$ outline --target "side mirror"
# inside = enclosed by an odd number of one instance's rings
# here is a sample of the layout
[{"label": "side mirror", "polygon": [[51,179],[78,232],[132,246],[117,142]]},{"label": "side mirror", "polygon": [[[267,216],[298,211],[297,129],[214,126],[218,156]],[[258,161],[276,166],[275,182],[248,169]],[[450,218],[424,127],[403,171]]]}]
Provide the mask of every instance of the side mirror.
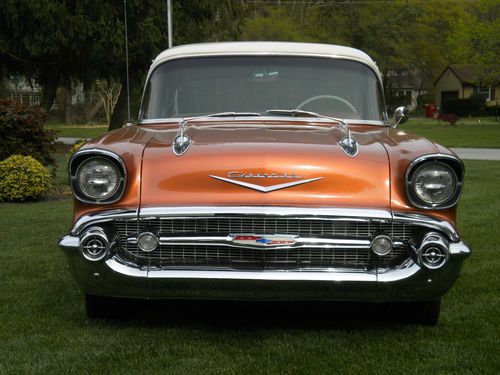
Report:
[{"label": "side mirror", "polygon": [[394,119],[394,123],[393,127],[397,127],[398,125],[403,124],[408,121],[409,117],[409,111],[407,107],[402,106],[397,108],[396,107],[393,118]]}]

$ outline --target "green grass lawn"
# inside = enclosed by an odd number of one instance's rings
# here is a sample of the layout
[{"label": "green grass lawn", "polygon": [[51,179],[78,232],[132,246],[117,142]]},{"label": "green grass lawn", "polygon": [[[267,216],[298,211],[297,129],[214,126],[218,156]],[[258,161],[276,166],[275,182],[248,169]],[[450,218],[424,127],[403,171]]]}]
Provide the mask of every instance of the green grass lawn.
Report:
[{"label": "green grass lawn", "polygon": [[93,138],[98,136],[107,132],[108,126],[103,124],[89,125],[67,124],[58,123],[54,122],[50,122],[44,126],[47,128],[54,129],[57,133],[58,137],[86,138]]},{"label": "green grass lawn", "polygon": [[375,305],[349,306],[334,304],[213,304],[142,303],[132,306],[125,319],[110,321],[86,321],[82,296],[70,274],[62,252],[56,245],[59,237],[69,229],[72,211],[70,200],[63,200],[29,204],[0,204],[0,374],[91,374],[138,374],[163,373],[186,374],[248,374],[267,373],[320,374],[500,374],[499,350],[500,346],[500,263],[498,239],[500,216],[500,200],[497,195],[500,182],[500,162],[466,161],[467,174],[464,193],[459,212],[459,230],[473,249],[473,256],[464,263],[463,275],[443,300],[441,321],[433,328],[390,322],[372,317],[380,314]]},{"label": "green grass lawn", "polygon": [[411,118],[408,122],[400,127],[405,131],[416,133],[447,147],[493,148],[500,148],[500,122],[495,122],[494,118],[470,119],[460,119],[457,124],[453,126],[438,120],[422,118]]}]

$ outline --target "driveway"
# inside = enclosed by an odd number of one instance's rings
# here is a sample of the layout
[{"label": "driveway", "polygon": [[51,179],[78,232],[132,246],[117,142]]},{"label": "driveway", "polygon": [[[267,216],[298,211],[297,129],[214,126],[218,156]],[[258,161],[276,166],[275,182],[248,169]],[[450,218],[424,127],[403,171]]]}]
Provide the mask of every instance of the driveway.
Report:
[{"label": "driveway", "polygon": [[461,159],[470,160],[500,160],[500,149],[496,149],[474,148],[451,148]]}]

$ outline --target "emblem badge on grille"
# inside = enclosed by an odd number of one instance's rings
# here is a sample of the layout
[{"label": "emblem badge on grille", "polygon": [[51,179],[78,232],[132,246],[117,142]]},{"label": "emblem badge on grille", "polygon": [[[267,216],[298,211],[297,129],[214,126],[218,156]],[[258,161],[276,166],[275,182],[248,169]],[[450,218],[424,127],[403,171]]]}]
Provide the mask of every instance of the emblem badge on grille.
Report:
[{"label": "emblem badge on grille", "polygon": [[290,235],[264,235],[234,234],[230,236],[233,243],[261,247],[289,246],[295,244],[298,236]]}]

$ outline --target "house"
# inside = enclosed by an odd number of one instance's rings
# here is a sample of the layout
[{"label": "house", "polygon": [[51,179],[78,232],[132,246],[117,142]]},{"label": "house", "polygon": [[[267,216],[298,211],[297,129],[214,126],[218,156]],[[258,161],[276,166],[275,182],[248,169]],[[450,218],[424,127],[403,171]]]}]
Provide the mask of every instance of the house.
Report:
[{"label": "house", "polygon": [[[4,84],[11,99],[16,99],[23,103],[31,105],[40,105],[42,90],[41,86],[34,80],[20,75],[10,75],[5,79]],[[92,97],[86,98],[83,85],[81,82],[76,82],[73,86],[71,96],[71,105],[82,104],[92,101]],[[55,101],[53,109],[57,108],[57,100]],[[92,94],[87,94],[88,96]]]},{"label": "house", "polygon": [[386,78],[386,83],[389,89],[388,96],[388,101],[397,106],[404,105],[408,107],[410,111],[415,111],[421,97],[427,93],[430,87],[432,87],[432,82],[428,82],[424,74],[420,71],[415,69],[413,70],[389,71]]},{"label": "house", "polygon": [[16,99],[23,103],[26,103],[30,105],[40,105],[41,93],[41,87],[33,80],[27,78],[23,76],[17,75],[12,75],[7,78],[4,83],[8,91],[9,95],[12,99]]},{"label": "house", "polygon": [[[486,106],[491,107],[500,104],[500,84],[480,86],[474,78],[473,72],[462,66],[450,65],[439,75],[434,84],[435,88],[435,103],[440,107],[444,101],[459,99],[468,99],[472,94],[479,93],[485,96],[486,100]],[[496,81],[500,83],[500,79]]]}]

